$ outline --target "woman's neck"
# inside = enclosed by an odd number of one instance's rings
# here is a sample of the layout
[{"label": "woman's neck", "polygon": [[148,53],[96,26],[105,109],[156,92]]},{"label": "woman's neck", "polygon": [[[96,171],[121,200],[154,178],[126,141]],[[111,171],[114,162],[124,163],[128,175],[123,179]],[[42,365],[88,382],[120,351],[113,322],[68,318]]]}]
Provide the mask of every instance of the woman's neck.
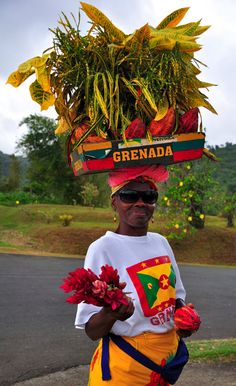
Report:
[{"label": "woman's neck", "polygon": [[134,227],[136,228],[129,226],[122,226],[120,223],[115,233],[123,235],[132,236],[145,236],[147,235],[148,227],[139,227],[141,228]]}]

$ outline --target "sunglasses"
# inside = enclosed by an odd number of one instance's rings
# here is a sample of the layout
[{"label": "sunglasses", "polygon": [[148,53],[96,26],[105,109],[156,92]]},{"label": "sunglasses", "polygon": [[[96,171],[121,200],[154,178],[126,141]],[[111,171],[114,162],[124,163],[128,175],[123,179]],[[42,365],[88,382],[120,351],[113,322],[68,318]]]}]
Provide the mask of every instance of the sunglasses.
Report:
[{"label": "sunglasses", "polygon": [[121,201],[125,203],[134,203],[138,201],[141,198],[144,203],[149,204],[154,204],[157,202],[158,196],[158,192],[154,190],[141,191],[131,190],[122,190],[117,193]]}]

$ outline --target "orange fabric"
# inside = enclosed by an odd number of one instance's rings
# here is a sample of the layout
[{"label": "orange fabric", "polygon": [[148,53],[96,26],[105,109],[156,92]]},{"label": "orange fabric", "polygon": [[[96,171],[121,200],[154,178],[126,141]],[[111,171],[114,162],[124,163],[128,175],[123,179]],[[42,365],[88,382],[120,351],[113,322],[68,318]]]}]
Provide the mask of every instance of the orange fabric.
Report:
[{"label": "orange fabric", "polygon": [[[109,386],[159,386],[169,386],[169,384],[160,378],[159,374],[152,371],[140,364],[118,348],[114,342],[110,341],[109,346],[109,352],[110,358],[109,363],[112,379],[108,381],[102,381],[101,364],[102,341],[100,341],[97,349],[94,354],[90,367],[90,374],[88,386],[103,386],[107,384]],[[176,334],[175,330],[163,334],[145,333],[135,337],[122,337],[144,354],[158,364],[164,365],[168,361],[172,359],[176,352],[178,345],[179,338]]]}]

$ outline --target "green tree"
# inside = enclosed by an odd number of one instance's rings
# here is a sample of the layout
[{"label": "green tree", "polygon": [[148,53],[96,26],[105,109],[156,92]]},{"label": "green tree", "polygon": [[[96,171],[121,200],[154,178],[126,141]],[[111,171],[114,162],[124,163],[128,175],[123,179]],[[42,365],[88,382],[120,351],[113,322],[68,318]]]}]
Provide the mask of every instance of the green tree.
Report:
[{"label": "green tree", "polygon": [[212,193],[216,185],[214,180],[212,177],[213,167],[209,160],[202,159],[202,160],[175,165],[170,168],[170,178],[167,184],[166,189],[161,201],[161,205],[168,214],[171,220],[169,225],[170,231],[170,237],[183,237],[189,232],[191,232],[191,228],[195,228],[199,229],[204,228],[205,220],[205,216],[208,204],[213,194]]},{"label": "green tree", "polygon": [[110,188],[107,183],[108,175],[107,173],[96,173],[98,174],[86,175],[80,177],[83,186],[87,183],[94,184],[97,188],[98,194],[93,199],[93,204],[97,207],[108,207],[110,204],[110,198],[111,192]]},{"label": "green tree", "polygon": [[226,218],[227,222],[227,227],[234,227],[234,220],[236,212],[236,184],[233,180],[233,182],[228,182],[228,184],[222,200],[222,213],[225,218]]},{"label": "green tree", "polygon": [[31,115],[21,121],[20,126],[24,124],[28,127],[28,132],[22,137],[18,143],[18,148],[25,152],[29,160],[28,175],[28,185],[26,189],[40,196],[45,199],[49,198],[59,202],[72,203],[74,199],[77,199],[81,183],[79,179],[73,176],[73,172],[68,166],[66,150],[65,138],[56,136],[54,132],[56,127],[56,122],[52,119],[34,114],[36,115]]},{"label": "green tree", "polygon": [[83,200],[84,205],[90,206],[94,206],[95,208],[95,200],[99,193],[97,186],[92,183],[88,182],[84,184],[81,191],[81,195]]},{"label": "green tree", "polygon": [[20,167],[20,163],[18,158],[13,154],[10,157],[9,175],[8,180],[8,190],[10,191],[14,191],[18,189],[20,184],[20,174],[21,172]]}]

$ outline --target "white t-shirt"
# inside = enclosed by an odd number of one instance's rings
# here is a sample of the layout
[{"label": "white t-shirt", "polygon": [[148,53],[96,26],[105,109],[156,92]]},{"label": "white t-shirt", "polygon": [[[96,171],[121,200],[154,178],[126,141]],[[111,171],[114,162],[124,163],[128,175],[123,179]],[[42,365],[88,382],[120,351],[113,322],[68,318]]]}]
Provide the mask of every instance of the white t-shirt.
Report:
[{"label": "white t-shirt", "polygon": [[[86,255],[84,267],[92,269],[98,275],[101,271],[101,266],[107,264],[118,270],[120,281],[128,283],[123,291],[132,293],[128,295],[132,298],[135,308],[134,314],[125,321],[116,321],[113,326],[111,332],[117,335],[128,336],[135,336],[144,332],[165,333],[173,328],[173,317],[176,297],[185,300],[186,293],[181,280],[179,271],[171,248],[167,240],[160,234],[149,232],[144,236],[127,236],[108,231],[106,234],[91,244]],[[79,303],[75,321],[76,328],[84,328],[86,323],[92,315],[100,310],[100,307],[83,303]]]}]

